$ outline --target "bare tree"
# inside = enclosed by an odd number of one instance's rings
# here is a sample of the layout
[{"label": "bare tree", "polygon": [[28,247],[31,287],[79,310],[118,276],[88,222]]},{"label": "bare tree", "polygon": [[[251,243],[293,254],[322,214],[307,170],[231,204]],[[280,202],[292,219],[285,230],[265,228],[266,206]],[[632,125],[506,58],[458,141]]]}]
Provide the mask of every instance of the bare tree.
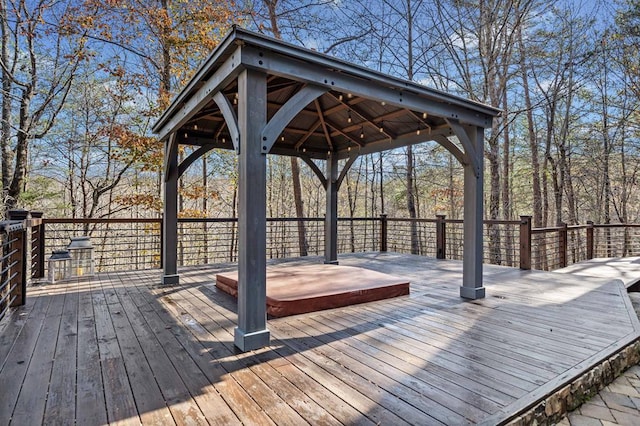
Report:
[{"label": "bare tree", "polygon": [[66,2],[51,1],[30,2],[23,0],[12,2],[0,0],[0,25],[2,41],[2,49],[0,55],[0,67],[2,83],[2,133],[0,137],[0,145],[2,153],[2,194],[4,209],[16,208],[24,188],[27,171],[27,162],[30,147],[34,140],[43,139],[51,129],[64,105],[80,62],[86,58],[84,48],[86,40],[83,35],[71,36],[60,31],[52,31],[64,17]]}]

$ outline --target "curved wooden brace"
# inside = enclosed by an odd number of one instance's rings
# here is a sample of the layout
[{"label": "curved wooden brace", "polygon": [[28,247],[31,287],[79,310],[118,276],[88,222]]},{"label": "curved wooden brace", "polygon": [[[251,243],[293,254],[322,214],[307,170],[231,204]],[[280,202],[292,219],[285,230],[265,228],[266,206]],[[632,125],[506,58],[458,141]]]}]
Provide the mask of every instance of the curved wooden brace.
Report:
[{"label": "curved wooden brace", "polygon": [[338,191],[347,173],[355,161],[359,156],[359,154],[357,153],[353,153],[349,158],[341,171],[336,183]]},{"label": "curved wooden brace", "polygon": [[176,144],[178,143],[175,131],[169,137],[166,142],[164,162],[164,181],[167,182],[170,175],[172,164],[177,164],[177,158],[175,159],[170,158]]},{"label": "curved wooden brace", "polygon": [[262,154],[268,153],[274,144],[277,138],[289,123],[300,111],[317,98],[327,92],[327,89],[320,87],[311,85],[307,85],[287,101],[276,113],[267,124],[263,130],[262,135]]},{"label": "curved wooden brace", "polygon": [[306,155],[300,155],[299,158],[300,158],[309,166],[319,179],[323,187],[326,188],[327,186],[327,180],[323,173],[319,168],[311,159],[311,158]]},{"label": "curved wooden brace", "polygon": [[237,117],[232,105],[226,97],[221,92],[217,92],[213,97],[214,102],[217,104],[225,120],[227,127],[229,130],[232,142],[237,154],[239,151],[239,133]]},{"label": "curved wooden brace", "polygon": [[188,167],[192,164],[199,158],[215,147],[215,145],[211,144],[207,144],[200,147],[194,151],[178,165],[178,177],[181,177]]},{"label": "curved wooden brace", "polygon": [[457,159],[460,164],[464,165],[469,164],[469,162],[466,157],[464,153],[453,143],[444,135],[439,135],[434,137],[434,141],[438,142],[442,146],[448,151]]},{"label": "curved wooden brace", "polygon": [[467,164],[471,164],[473,167],[475,176],[479,178],[481,170],[482,158],[478,159],[478,155],[484,155],[483,152],[478,153],[475,142],[471,140],[465,128],[456,120],[451,119],[447,119],[447,121],[465,149]]}]

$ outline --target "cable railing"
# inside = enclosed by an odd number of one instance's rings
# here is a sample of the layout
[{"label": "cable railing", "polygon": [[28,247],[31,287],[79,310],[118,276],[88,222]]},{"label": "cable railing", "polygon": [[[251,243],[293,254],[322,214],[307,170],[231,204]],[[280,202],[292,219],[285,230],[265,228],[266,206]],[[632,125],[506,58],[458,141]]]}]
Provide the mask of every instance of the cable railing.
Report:
[{"label": "cable railing", "polygon": [[33,256],[30,254],[38,251],[39,247],[32,244],[32,237],[41,224],[37,213],[32,217],[26,210],[9,210],[8,215],[8,220],[0,222],[0,321],[4,318],[12,307],[20,306],[26,304],[27,285],[33,261],[40,261],[37,255]]},{"label": "cable railing", "polygon": [[[552,270],[595,257],[610,257],[640,255],[640,225],[623,224],[562,226],[532,229],[530,216],[523,216],[520,221],[488,220],[484,222],[483,235],[484,263],[529,269]],[[96,272],[162,268],[162,219],[61,219],[42,219],[43,227],[33,231],[32,244],[38,248],[38,256],[34,255],[32,276],[43,276],[46,269],[45,253],[66,247],[72,236],[89,235],[95,249]],[[462,260],[464,251],[464,224],[462,220],[447,219],[442,214],[433,219],[388,218],[385,214],[378,217],[338,218],[338,252],[343,253],[374,251],[388,251],[448,259]],[[182,266],[237,262],[238,248],[238,233],[237,218],[180,218],[178,222],[178,263]],[[268,218],[267,223],[267,257],[271,259],[324,255],[324,218]]]},{"label": "cable railing", "polygon": [[[42,213],[14,210],[9,212],[9,220],[0,223],[0,321],[11,308],[25,303],[28,281],[33,278],[42,279],[48,275],[48,260],[52,251],[64,249],[74,237],[89,236],[94,249],[95,271],[102,272],[162,268],[162,218],[81,219],[67,218],[60,219],[42,218]],[[594,224],[532,228],[530,216],[522,216],[519,221],[484,220],[483,233],[484,263],[530,269],[553,270],[594,258],[640,256],[640,224]],[[340,253],[389,251],[447,259],[462,260],[464,251],[464,224],[462,220],[451,220],[440,214],[434,219],[389,218],[382,214],[378,217],[338,218],[338,247]],[[238,218],[180,218],[178,222],[178,263],[182,266],[238,262]],[[324,218],[268,218],[267,223],[267,257],[273,259],[324,255]]]}]

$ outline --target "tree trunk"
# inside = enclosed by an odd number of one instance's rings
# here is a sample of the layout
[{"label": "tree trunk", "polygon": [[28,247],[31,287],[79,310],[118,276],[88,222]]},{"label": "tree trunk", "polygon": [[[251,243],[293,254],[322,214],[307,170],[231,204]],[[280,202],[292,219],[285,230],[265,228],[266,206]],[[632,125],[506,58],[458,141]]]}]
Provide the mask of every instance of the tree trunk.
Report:
[{"label": "tree trunk", "polygon": [[[5,201],[7,197],[10,183],[12,155],[10,144],[11,132],[11,117],[12,99],[11,95],[12,87],[12,83],[9,75],[1,68],[0,73],[2,81],[2,89],[1,98],[2,104],[0,132],[0,143],[1,155],[2,192],[1,196],[3,201],[2,205],[5,206]],[[10,31],[8,27],[7,17],[6,0],[0,0],[0,40],[1,45],[0,61],[4,64],[9,64],[9,37]],[[5,211],[0,211],[0,217],[5,217]]]},{"label": "tree trunk", "polygon": [[30,105],[34,95],[34,85],[28,84],[22,91],[19,118],[20,131],[16,135],[17,141],[15,151],[15,164],[5,204],[6,209],[9,210],[17,207],[18,198],[22,193],[27,171],[27,162],[29,141],[31,137],[30,130],[32,126],[31,119],[29,115]]},{"label": "tree trunk", "polygon": [[[410,232],[411,254],[419,254],[419,245],[416,219],[417,217],[415,202],[415,196],[413,147],[410,144],[407,148],[406,161],[406,181],[407,203],[407,211],[411,220],[410,225]],[[413,64],[414,60],[413,53],[413,20],[411,4],[411,0],[406,0],[407,12],[406,20],[407,22],[407,44],[408,52],[407,65],[407,77],[409,81],[413,80]]]},{"label": "tree trunk", "polygon": [[533,107],[529,88],[528,71],[525,54],[526,50],[523,41],[520,27],[518,27],[518,40],[520,57],[519,62],[522,81],[527,123],[527,134],[531,153],[532,175],[533,205],[532,203],[533,217],[533,227],[541,227],[545,226],[543,219],[542,199],[540,177],[540,168],[538,148],[538,141],[535,129],[535,123],[533,117]]},{"label": "tree trunk", "polygon": [[[170,26],[164,26],[161,31],[162,31],[161,47],[162,51],[161,83],[159,97],[160,105],[163,109],[169,105],[171,94],[171,71],[172,61],[170,48],[167,43],[170,38],[171,28]],[[160,0],[162,8],[168,17],[170,16],[169,6],[170,0]],[[170,22],[169,18],[166,22]]]},{"label": "tree trunk", "polygon": [[[510,157],[510,144],[509,125],[505,124],[502,131],[503,135],[503,164],[502,168],[503,172],[502,187],[502,200],[503,218],[507,220],[512,219],[512,213],[510,195],[510,174],[511,170]],[[508,232],[505,235],[505,246],[504,244],[506,266],[513,266],[513,247],[514,243],[512,234]],[[503,111],[508,111],[508,98],[506,94],[503,97]]]},{"label": "tree trunk", "polygon": [[292,182],[293,186],[295,210],[296,210],[298,237],[298,241],[300,256],[308,256],[308,244],[306,234],[305,222],[303,221],[304,215],[304,205],[302,195],[300,176],[300,170],[297,156],[291,158]]}]

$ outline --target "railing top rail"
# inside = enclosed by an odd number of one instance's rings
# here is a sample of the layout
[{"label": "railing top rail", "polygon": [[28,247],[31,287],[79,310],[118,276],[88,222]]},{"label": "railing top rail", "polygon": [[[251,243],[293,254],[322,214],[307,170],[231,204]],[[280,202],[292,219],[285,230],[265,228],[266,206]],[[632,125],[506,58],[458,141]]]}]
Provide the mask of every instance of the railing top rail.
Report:
[{"label": "railing top rail", "polygon": [[[420,223],[437,223],[439,219],[421,219],[415,218],[417,219],[405,218],[394,218],[388,217],[387,220],[389,222],[410,222],[414,221]],[[447,221],[449,220],[444,220]]]},{"label": "railing top rail", "polygon": [[571,225],[567,227],[570,230],[577,230],[586,229],[590,227],[589,225]]},{"label": "railing top rail", "polygon": [[532,234],[536,234],[552,232],[557,232],[565,228],[561,227],[545,227],[543,228],[532,228],[531,232]]},{"label": "railing top rail", "polygon": [[66,224],[70,223],[75,224],[89,224],[112,223],[161,223],[163,218],[92,218],[43,218],[42,221],[43,224]]},{"label": "railing top rail", "polygon": [[24,229],[24,221],[18,220],[6,220],[4,221],[0,221],[0,231],[5,232],[10,232],[19,231]]},{"label": "railing top rail", "polygon": [[640,227],[640,224],[634,223],[635,224],[623,223],[616,223],[614,224],[593,224],[594,228],[614,228],[623,227],[636,228]]},{"label": "railing top rail", "polygon": [[[484,223],[487,224],[506,225],[520,225],[521,221],[519,220],[485,220]],[[464,222],[461,219],[460,222]]]},{"label": "railing top rail", "polygon": [[[44,218],[41,223],[48,224],[90,224],[113,223],[161,223],[163,218]],[[185,223],[204,223],[237,222],[237,218],[226,217],[228,218],[178,218],[178,222]],[[317,221],[325,221],[324,217],[307,217],[303,218],[289,217],[283,217],[281,218],[267,218],[267,221],[274,222],[293,222],[306,221],[310,222]],[[340,217],[337,221],[371,221],[375,222],[383,220],[379,217]],[[435,219],[417,219],[418,221],[431,222],[435,222]],[[391,219],[394,220],[402,220],[411,221],[411,219]]]}]

